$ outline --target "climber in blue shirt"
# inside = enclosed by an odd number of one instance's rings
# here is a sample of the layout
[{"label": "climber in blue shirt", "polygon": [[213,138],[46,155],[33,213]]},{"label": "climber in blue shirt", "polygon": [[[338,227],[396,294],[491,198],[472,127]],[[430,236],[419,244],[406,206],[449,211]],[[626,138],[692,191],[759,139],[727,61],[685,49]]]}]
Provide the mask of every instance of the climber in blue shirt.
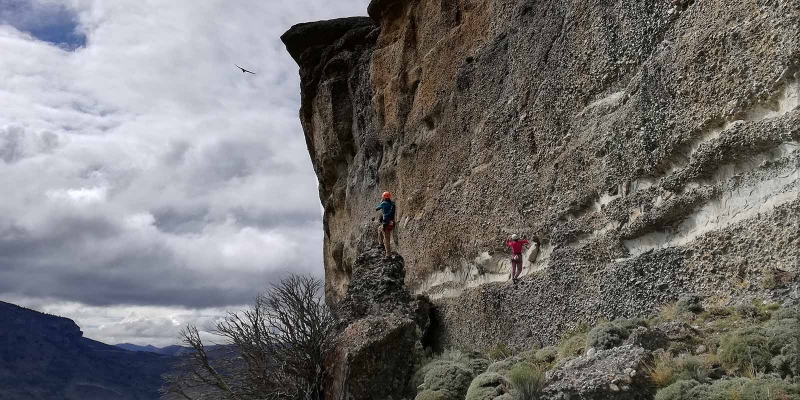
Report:
[{"label": "climber in blue shirt", "polygon": [[378,233],[379,243],[382,243],[386,252],[386,257],[391,257],[391,238],[395,225],[395,218],[396,208],[395,204],[391,199],[391,195],[388,191],[383,193],[381,203],[376,207],[376,211],[382,211]]}]

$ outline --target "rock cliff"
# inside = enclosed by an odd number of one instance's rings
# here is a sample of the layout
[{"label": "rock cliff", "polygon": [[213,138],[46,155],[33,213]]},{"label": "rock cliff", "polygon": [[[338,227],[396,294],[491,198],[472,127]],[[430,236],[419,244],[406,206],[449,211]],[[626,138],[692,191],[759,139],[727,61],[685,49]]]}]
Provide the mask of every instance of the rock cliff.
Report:
[{"label": "rock cliff", "polygon": [[[415,293],[425,293],[435,302],[440,342],[485,349],[501,341],[519,349],[533,342],[546,345],[580,321],[645,314],[685,292],[699,293],[709,301],[726,302],[756,294],[789,299],[797,296],[800,248],[800,0],[622,1],[618,0],[372,0],[366,17],[307,23],[295,26],[282,37],[300,68],[302,87],[301,121],[319,183],[319,193],[324,209],[326,292],[331,303],[345,298],[357,255],[374,244],[374,207],[383,189],[392,191],[398,204],[397,247],[406,262],[405,284]],[[515,287],[505,282],[509,266],[503,240],[511,232],[543,239],[537,259],[525,263],[523,283]]]}]

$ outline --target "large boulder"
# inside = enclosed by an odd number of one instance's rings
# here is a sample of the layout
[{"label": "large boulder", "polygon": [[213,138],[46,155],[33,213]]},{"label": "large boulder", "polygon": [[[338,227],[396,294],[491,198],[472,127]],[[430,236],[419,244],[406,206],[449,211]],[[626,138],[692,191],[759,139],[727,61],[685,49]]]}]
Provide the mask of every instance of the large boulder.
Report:
[{"label": "large boulder", "polygon": [[412,319],[393,316],[366,317],[351,324],[336,337],[334,354],[327,359],[330,376],[326,386],[326,398],[335,399],[376,399],[399,398],[409,378],[413,373],[416,360],[415,349],[419,342],[416,333],[416,325]]},{"label": "large boulder", "polygon": [[[333,350],[325,362],[329,372],[326,384],[326,398],[339,400],[398,399],[404,397],[422,347],[421,340],[429,324],[430,305],[425,297],[412,297],[403,284],[404,272],[403,258],[384,259],[381,249],[373,249],[358,257],[354,265],[353,278],[344,299],[334,307],[338,322],[337,332],[330,344]],[[447,393],[431,393],[429,398],[443,398]],[[471,371],[464,370],[462,375],[455,372],[455,376],[465,375],[471,377]],[[438,386],[432,384],[431,389],[453,389]]]},{"label": "large boulder", "polygon": [[554,400],[567,400],[571,399],[594,400],[624,400],[628,399],[633,400],[652,398],[655,391],[643,369],[650,359],[651,353],[640,347],[629,345],[625,345],[607,350],[601,350],[589,355],[579,357],[562,364],[554,370],[547,374],[547,384],[541,399]]}]

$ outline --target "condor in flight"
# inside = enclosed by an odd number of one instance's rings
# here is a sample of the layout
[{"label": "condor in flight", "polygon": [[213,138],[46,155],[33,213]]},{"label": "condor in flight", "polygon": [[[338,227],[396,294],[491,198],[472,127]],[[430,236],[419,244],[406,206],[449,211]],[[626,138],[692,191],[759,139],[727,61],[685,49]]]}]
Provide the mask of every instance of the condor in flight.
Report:
[{"label": "condor in flight", "polygon": [[248,73],[256,75],[255,74],[255,73],[251,71],[245,69],[241,67],[236,64],[233,64],[237,67],[244,73]]}]

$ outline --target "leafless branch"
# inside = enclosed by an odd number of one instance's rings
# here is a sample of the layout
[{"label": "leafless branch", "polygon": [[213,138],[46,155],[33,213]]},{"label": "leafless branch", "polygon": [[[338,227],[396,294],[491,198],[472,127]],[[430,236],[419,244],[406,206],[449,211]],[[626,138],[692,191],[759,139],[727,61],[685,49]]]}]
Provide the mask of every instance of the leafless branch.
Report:
[{"label": "leafless branch", "polygon": [[322,281],[312,277],[293,275],[271,286],[265,294],[257,296],[253,308],[230,314],[213,327],[212,333],[223,339],[223,349],[230,349],[230,355],[211,355],[204,345],[196,327],[189,326],[180,333],[184,343],[194,351],[168,379],[163,393],[189,400],[218,399],[243,400],[283,399],[322,400],[325,373],[324,362],[328,350],[325,346],[334,326],[334,319],[322,296]]}]

